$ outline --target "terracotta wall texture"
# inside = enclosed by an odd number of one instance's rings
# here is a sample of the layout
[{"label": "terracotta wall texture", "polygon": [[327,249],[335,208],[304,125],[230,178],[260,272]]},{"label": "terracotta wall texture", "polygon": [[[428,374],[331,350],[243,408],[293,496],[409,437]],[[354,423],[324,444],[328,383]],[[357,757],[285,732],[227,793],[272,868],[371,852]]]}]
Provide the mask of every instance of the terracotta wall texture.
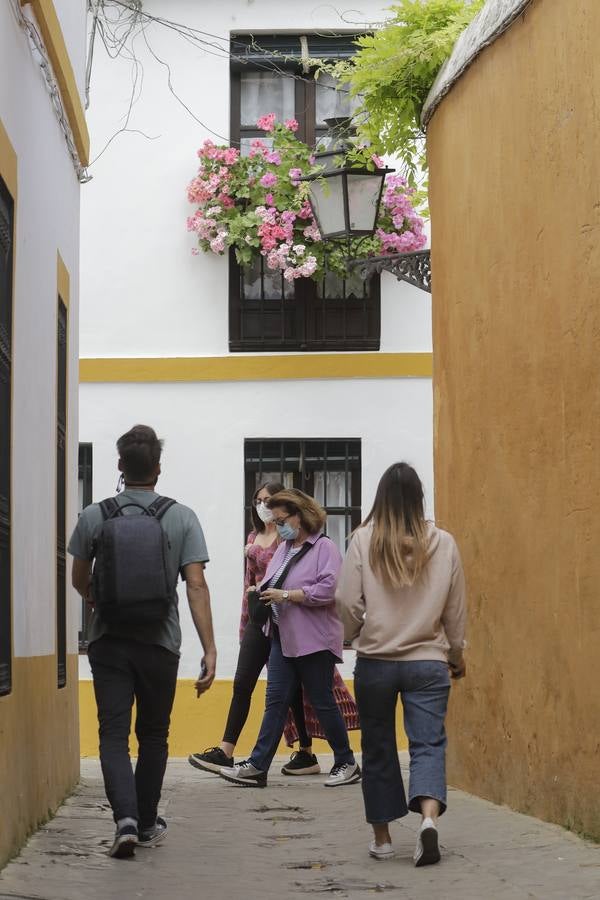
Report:
[{"label": "terracotta wall texture", "polygon": [[437,108],[428,128],[433,277],[436,519],[457,536],[466,569],[470,594],[468,678],[453,690],[450,719],[449,781],[490,799],[600,838],[600,53],[600,2],[593,0],[536,0],[493,45],[483,51]]}]

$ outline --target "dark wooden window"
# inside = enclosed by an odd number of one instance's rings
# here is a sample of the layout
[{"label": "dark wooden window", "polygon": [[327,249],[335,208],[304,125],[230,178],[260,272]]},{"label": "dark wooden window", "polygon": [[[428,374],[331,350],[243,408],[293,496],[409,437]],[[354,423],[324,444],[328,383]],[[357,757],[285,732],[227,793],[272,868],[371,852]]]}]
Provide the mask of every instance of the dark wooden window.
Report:
[{"label": "dark wooden window", "polygon": [[[92,503],[93,481],[93,445],[89,443],[80,443],[78,454],[78,506],[79,512]],[[91,611],[87,602],[82,599],[79,633],[79,652],[87,652],[88,642],[88,632],[91,615]]]},{"label": "dark wooden window", "polygon": [[347,539],[351,531],[359,525],[361,520],[361,440],[356,438],[328,439],[247,439],[244,446],[245,496],[245,516],[246,534],[251,530],[250,509],[253,495],[259,485],[267,481],[279,481],[287,487],[295,487],[314,497],[326,509],[328,516],[326,531],[337,544],[341,552],[345,552]]},{"label": "dark wooden window", "polygon": [[[380,345],[380,296],[379,275],[365,282],[356,274],[349,274],[344,280],[329,272],[319,285],[311,279],[299,279],[292,284],[287,283],[279,272],[270,271],[259,254],[252,266],[240,267],[231,252],[229,279],[229,347],[232,352],[285,350],[325,351],[378,350]],[[295,117],[299,124],[297,136],[310,146],[317,146],[326,129],[325,119],[350,113],[353,104],[347,92],[336,91],[333,79],[323,75],[316,81],[305,74],[301,62],[302,44],[298,35],[261,35],[255,42],[247,35],[234,35],[232,39],[230,142],[247,154],[253,140],[259,137],[269,143],[269,137],[255,127],[259,115],[275,111],[279,121]],[[332,59],[346,58],[354,52],[353,35],[340,38],[308,37],[309,56]]]},{"label": "dark wooden window", "polygon": [[0,695],[9,694],[12,688],[12,596],[11,551],[11,434],[12,412],[11,394],[12,376],[12,325],[13,281],[14,202],[4,182],[0,177]]},{"label": "dark wooden window", "polygon": [[66,686],[66,477],[67,407],[67,362],[68,322],[67,307],[59,294],[57,316],[57,406],[56,429],[56,624],[57,646],[57,675],[59,688]]}]

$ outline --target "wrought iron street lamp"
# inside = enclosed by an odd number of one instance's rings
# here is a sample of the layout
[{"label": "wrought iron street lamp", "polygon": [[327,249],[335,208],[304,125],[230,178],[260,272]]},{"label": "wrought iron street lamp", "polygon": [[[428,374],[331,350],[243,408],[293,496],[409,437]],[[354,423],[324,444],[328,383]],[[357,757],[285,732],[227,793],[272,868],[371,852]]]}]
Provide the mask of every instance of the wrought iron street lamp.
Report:
[{"label": "wrought iron street lamp", "polygon": [[349,139],[352,133],[349,118],[333,118],[325,120],[330,132],[328,144],[324,150],[316,154],[316,165],[320,167],[318,172],[301,180],[309,182],[309,199],[313,213],[323,240],[349,240],[373,235],[376,227],[386,174],[395,170],[387,168],[376,168],[372,170],[364,166],[347,164],[347,154],[352,145]]},{"label": "wrought iron street lamp", "polygon": [[430,250],[392,254],[364,259],[356,258],[360,241],[352,244],[353,240],[369,237],[375,233],[386,175],[392,173],[395,169],[383,168],[372,169],[348,164],[348,152],[353,146],[350,138],[353,132],[350,118],[335,118],[325,120],[329,129],[328,144],[324,150],[316,154],[316,162],[320,171],[300,179],[309,183],[309,201],[323,241],[345,242],[348,270],[357,269],[365,280],[377,273],[388,270],[399,279],[431,293]]}]

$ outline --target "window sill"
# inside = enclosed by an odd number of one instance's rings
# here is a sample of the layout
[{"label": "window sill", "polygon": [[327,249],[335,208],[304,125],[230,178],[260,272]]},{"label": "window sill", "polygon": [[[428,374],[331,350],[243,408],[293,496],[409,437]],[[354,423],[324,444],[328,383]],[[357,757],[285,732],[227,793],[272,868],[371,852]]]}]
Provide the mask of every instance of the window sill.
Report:
[{"label": "window sill", "polygon": [[261,352],[267,353],[276,352],[288,352],[292,351],[306,353],[335,352],[380,351],[380,341],[376,339],[368,340],[363,339],[347,340],[343,343],[338,340],[326,341],[314,341],[309,344],[296,341],[268,342],[257,339],[243,341],[229,340],[229,352],[234,353]]}]

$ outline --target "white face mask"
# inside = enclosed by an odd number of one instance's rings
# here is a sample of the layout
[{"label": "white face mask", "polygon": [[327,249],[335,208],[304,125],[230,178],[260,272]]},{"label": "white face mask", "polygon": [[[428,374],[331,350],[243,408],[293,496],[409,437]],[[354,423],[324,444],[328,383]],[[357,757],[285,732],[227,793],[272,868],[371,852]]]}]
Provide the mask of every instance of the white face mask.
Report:
[{"label": "white face mask", "polygon": [[256,506],[256,510],[257,514],[263,523],[268,524],[273,520],[273,514],[271,510],[265,505],[264,501],[259,501]]}]

